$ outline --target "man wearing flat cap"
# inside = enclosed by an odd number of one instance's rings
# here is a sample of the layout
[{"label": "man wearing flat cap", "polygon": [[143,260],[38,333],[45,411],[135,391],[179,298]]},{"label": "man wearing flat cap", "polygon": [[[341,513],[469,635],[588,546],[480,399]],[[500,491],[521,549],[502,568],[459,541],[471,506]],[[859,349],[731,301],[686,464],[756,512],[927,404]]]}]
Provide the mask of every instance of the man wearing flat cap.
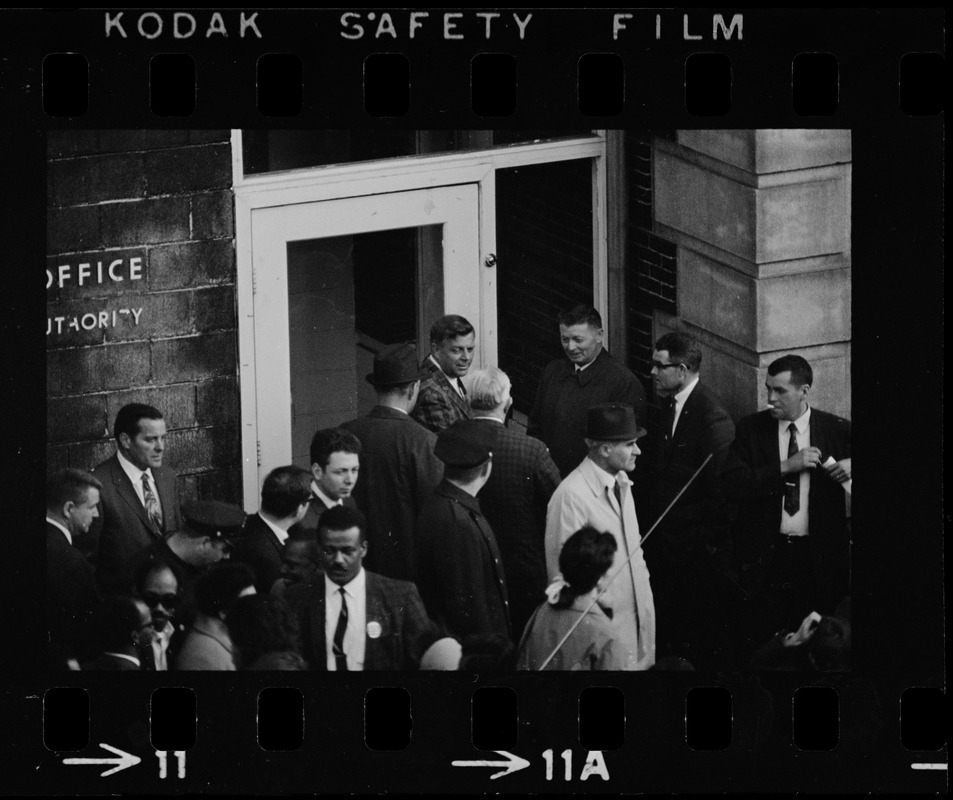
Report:
[{"label": "man wearing flat cap", "polygon": [[341,427],[356,435],[362,444],[361,463],[361,479],[355,486],[354,497],[359,507],[365,511],[368,522],[366,535],[369,546],[365,562],[368,569],[391,578],[416,581],[416,559],[415,536],[416,522],[425,502],[442,478],[443,466],[434,454],[436,435],[415,422],[410,416],[418,397],[422,375],[412,344],[391,344],[374,357],[373,372],[365,377],[377,393],[377,405],[364,417],[347,422]]},{"label": "man wearing flat cap", "polygon": [[438,434],[435,454],[444,463],[444,478],[424,505],[417,527],[417,583],[429,615],[443,629],[443,633],[459,639],[471,634],[498,634],[510,637],[510,618],[504,573],[496,538],[481,510],[476,496],[488,479],[492,468],[492,452],[497,430],[474,420],[460,420]]},{"label": "man wearing flat cap", "polygon": [[637,425],[635,414],[631,406],[620,404],[601,404],[588,409],[585,441],[588,448],[588,456],[557,488],[548,506],[545,542],[547,568],[551,581],[559,577],[558,557],[563,544],[576,531],[585,526],[612,533],[618,545],[609,577],[615,576],[600,599],[601,604],[610,608],[617,635],[630,652],[625,669],[646,670],[655,663],[655,609],[648,573],[641,549],[641,539],[632,492],[633,484],[627,474],[635,468],[635,461],[640,452],[637,442],[647,432]]}]

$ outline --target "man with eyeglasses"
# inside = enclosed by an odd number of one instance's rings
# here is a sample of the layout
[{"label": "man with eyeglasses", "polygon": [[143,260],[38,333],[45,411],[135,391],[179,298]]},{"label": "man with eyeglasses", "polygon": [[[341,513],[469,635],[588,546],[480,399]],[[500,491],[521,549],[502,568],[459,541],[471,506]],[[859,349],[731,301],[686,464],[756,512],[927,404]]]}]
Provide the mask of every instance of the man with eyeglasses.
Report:
[{"label": "man with eyeglasses", "polygon": [[674,656],[686,659],[699,669],[726,667],[730,662],[730,649],[722,603],[725,579],[716,567],[717,550],[728,542],[731,519],[730,508],[721,491],[718,476],[735,433],[734,422],[716,394],[698,379],[703,356],[695,339],[678,331],[662,335],[655,344],[651,373],[662,413],[655,434],[647,443],[653,452],[654,482],[645,522],[651,524],[661,515],[711,453],[712,459],[657,526],[644,548],[656,604],[658,657]]},{"label": "man with eyeglasses", "polygon": [[560,340],[566,356],[550,362],[543,371],[528,422],[527,433],[540,439],[549,447],[551,456],[564,479],[589,453],[585,442],[588,408],[607,403],[621,403],[632,407],[638,419],[645,419],[646,395],[641,382],[622,362],[611,357],[603,345],[603,326],[601,314],[592,306],[580,305],[558,315]]},{"label": "man with eyeglasses", "polygon": [[290,586],[285,593],[285,599],[298,616],[302,640],[301,652],[315,671],[417,670],[422,653],[438,638],[435,628],[428,617],[416,587],[413,583],[388,578],[363,569],[363,560],[368,551],[365,517],[359,510],[338,505],[322,515],[318,532],[319,551],[324,570],[307,582]]}]

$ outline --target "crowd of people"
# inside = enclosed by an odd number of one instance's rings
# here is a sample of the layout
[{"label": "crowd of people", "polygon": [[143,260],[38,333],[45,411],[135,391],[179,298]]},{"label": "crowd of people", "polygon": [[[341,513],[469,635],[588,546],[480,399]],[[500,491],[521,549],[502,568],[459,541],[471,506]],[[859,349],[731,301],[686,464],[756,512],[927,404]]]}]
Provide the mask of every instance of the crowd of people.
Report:
[{"label": "crowd of people", "polygon": [[651,372],[659,412],[652,415],[641,380],[603,347],[603,323],[594,308],[580,305],[558,316],[564,355],[543,371],[525,434],[511,419],[511,381],[500,368],[474,369],[476,331],[465,318],[452,314],[435,321],[422,365],[412,344],[389,345],[376,355],[368,378],[378,404],[362,417],[313,434],[309,467],[275,467],[264,480],[257,514],[217,500],[178,501],[175,471],[165,464],[166,426],[161,410],[139,403],[122,406],[113,422],[117,453],[89,472],[69,467],[49,474],[47,490],[47,620],[50,665],[57,670],[600,670],[789,668],[845,669],[849,663],[850,421],[811,407],[812,368],[800,355],[785,355],[767,366],[767,409],[734,422],[715,393],[700,380],[701,351],[690,335],[669,332],[655,342]]}]

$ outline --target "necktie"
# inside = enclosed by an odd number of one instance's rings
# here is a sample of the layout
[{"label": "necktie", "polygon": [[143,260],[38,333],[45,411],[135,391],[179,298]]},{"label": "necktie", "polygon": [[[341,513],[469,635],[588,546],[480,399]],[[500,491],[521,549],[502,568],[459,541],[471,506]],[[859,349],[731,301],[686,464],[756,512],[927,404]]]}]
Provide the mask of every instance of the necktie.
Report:
[{"label": "necktie", "polygon": [[338,590],[341,596],[341,609],[334,634],[332,651],[335,659],[336,667],[336,671],[347,671],[348,669],[346,656],[343,649],[344,639],[348,621],[348,613],[345,590],[342,586]]},{"label": "necktie", "polygon": [[149,519],[157,533],[161,535],[163,522],[162,512],[157,498],[151,487],[147,473],[143,472],[142,476],[143,496],[144,506],[147,512]]},{"label": "necktie", "polygon": [[667,443],[672,438],[675,419],[676,400],[674,395],[665,399],[664,432],[664,438]]},{"label": "necktie", "polygon": [[[784,509],[789,516],[795,515],[799,509],[800,473],[787,475],[785,482],[784,502],[783,500]],[[797,428],[795,424],[791,423],[788,428],[790,436],[788,450],[788,459],[795,455],[799,450],[797,440]]]}]

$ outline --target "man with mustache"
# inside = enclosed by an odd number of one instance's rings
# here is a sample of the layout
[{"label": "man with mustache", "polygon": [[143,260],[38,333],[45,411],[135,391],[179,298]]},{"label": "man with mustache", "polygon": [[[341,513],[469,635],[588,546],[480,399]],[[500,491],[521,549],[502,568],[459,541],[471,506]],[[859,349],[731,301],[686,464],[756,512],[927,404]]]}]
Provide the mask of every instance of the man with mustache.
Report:
[{"label": "man with mustache", "polygon": [[337,505],[321,517],[318,533],[318,545],[324,571],[307,582],[290,586],[285,593],[285,599],[299,617],[303,653],[313,671],[346,671],[409,670],[418,669],[421,655],[438,637],[413,583],[387,578],[364,569],[363,560],[367,553],[366,520],[360,510]]},{"label": "man with mustache", "polygon": [[724,488],[729,497],[740,503],[733,531],[733,559],[740,583],[750,598],[739,625],[741,653],[744,657],[782,628],[795,631],[808,613],[831,614],[849,592],[849,535],[844,486],[851,478],[851,421],[811,407],[808,401],[813,382],[813,371],[803,356],[787,354],[768,365],[766,381],[768,408],[740,420],[723,475]]}]

